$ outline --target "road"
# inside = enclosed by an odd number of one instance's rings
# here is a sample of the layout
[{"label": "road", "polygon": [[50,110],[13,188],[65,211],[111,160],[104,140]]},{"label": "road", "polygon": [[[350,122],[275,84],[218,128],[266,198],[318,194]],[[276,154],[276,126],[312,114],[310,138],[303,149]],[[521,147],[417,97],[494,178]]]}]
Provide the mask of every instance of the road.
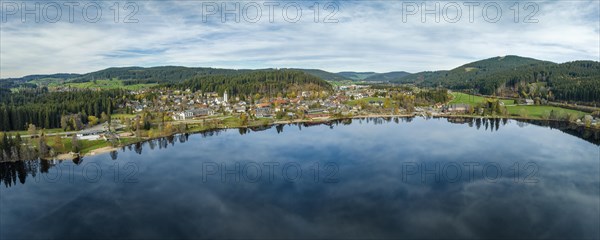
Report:
[{"label": "road", "polygon": [[[53,133],[47,133],[44,135],[48,136],[65,135],[70,135],[75,134],[82,131],[106,131],[107,129],[107,123],[103,123],[103,124],[96,125],[89,128],[78,131],[72,131]],[[113,123],[111,127],[113,130],[116,129],[120,129],[125,127],[126,126],[117,123]],[[23,135],[20,137],[27,138],[31,137],[34,135],[28,134],[27,135]],[[35,134],[38,135],[40,134]]]}]

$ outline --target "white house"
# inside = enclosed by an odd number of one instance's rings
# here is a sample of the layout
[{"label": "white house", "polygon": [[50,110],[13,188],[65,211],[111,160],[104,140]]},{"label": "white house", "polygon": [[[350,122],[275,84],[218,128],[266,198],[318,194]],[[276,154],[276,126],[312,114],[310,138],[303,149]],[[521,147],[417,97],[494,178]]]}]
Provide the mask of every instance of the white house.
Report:
[{"label": "white house", "polygon": [[531,99],[525,99],[525,105],[533,105],[534,103],[535,102]]},{"label": "white house", "polygon": [[76,135],[78,139],[89,140],[97,140],[101,138],[101,133],[105,132],[102,130],[81,130],[83,131],[79,131]]},{"label": "white house", "polygon": [[180,112],[176,113],[173,115],[173,119],[176,120],[183,120],[190,119],[194,117],[205,116],[213,115],[214,111],[212,109],[208,108],[202,108],[200,109],[187,110]]}]

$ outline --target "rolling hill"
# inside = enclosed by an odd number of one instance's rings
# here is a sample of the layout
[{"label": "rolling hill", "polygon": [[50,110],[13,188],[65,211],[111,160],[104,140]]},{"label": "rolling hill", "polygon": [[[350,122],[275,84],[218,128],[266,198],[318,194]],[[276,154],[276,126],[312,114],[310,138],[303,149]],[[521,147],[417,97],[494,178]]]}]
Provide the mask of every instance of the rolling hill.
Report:
[{"label": "rolling hill", "polygon": [[214,75],[233,75],[248,72],[254,70],[242,70],[209,68],[194,68],[174,66],[161,66],[148,68],[138,67],[114,67],[84,74],[63,74],[41,75],[31,75],[19,78],[0,79],[0,87],[5,88],[28,87],[37,85],[44,86],[69,83],[73,84],[90,82],[97,80],[119,80],[121,85],[154,84],[169,82],[180,82],[195,76]]},{"label": "rolling hill", "polygon": [[359,72],[345,71],[337,73],[337,74],[349,79],[356,81],[369,81],[388,82],[396,80],[411,74],[403,71],[397,71],[385,73],[367,72]]},{"label": "rolling hill", "polygon": [[396,71],[394,72],[382,73],[373,75],[368,77],[363,80],[366,81],[377,81],[388,82],[400,79],[403,77],[410,75],[410,73],[403,71]]},{"label": "rolling hill", "polygon": [[329,91],[333,90],[332,86],[326,81],[319,77],[307,73],[300,70],[282,69],[278,70],[259,70],[230,76],[224,75],[207,75],[194,77],[181,83],[173,84],[165,84],[165,86],[177,88],[182,90],[186,89],[190,89],[194,91],[200,90],[204,92],[217,92],[221,94],[226,91],[233,96],[251,96],[255,94],[260,94],[264,96],[277,96],[279,93],[282,97],[291,92],[295,92],[303,90],[325,91]]},{"label": "rolling hill", "polygon": [[[450,70],[421,72],[412,74],[400,71],[386,73],[364,72],[347,72],[333,73],[317,69],[281,69],[285,70],[298,71],[329,81],[355,81],[388,82],[402,84],[413,84],[424,87],[443,87],[457,90],[472,89],[481,94],[533,98],[537,97],[553,100],[561,100],[600,103],[600,63],[596,61],[577,61],[560,64],[536,59],[510,55],[502,57],[496,57],[468,63]],[[33,75],[20,78],[0,79],[0,88],[9,88],[47,86],[82,86],[86,88],[94,88],[97,81],[103,84],[96,88],[127,88],[132,89],[159,84],[172,83],[180,83],[190,79],[205,76],[233,76],[258,71],[267,71],[276,69],[265,69],[261,70],[241,69],[195,68],[176,66],[145,67],[125,67],[111,68],[84,74],[65,74]],[[81,84],[94,82],[94,84]]]},{"label": "rolling hill", "polygon": [[341,75],[334,73],[333,73],[318,69],[300,69],[292,68],[289,70],[298,70],[312,75],[320,78],[327,81],[340,81],[349,80],[349,79]]},{"label": "rolling hill", "polygon": [[[62,84],[89,86],[89,84],[81,84],[101,80],[117,80],[121,82],[114,86],[124,86],[148,84],[175,83],[181,82],[196,77],[215,75],[227,75],[231,76],[255,71],[272,70],[276,69],[260,69],[256,70],[246,69],[233,69],[203,68],[201,67],[195,68],[176,66],[145,67],[114,67],[84,74],[65,74],[39,75],[32,75],[16,78],[0,79],[0,87],[5,88],[30,87],[41,86],[56,86]],[[329,81],[343,81],[348,79],[340,75],[317,69],[289,69],[303,72],[320,78]]]},{"label": "rolling hill", "polygon": [[357,81],[361,81],[365,79],[374,75],[375,75],[379,74],[375,72],[359,72],[346,71],[337,73],[339,75],[351,80]]},{"label": "rolling hill", "polygon": [[448,71],[419,72],[391,81],[395,83],[411,83],[418,86],[431,87],[445,87],[451,89],[473,89],[482,94],[491,95],[508,95],[526,97],[541,97],[549,99],[589,102],[600,102],[600,62],[592,61],[577,61],[558,64],[552,62],[516,56],[507,56],[503,57],[497,57],[469,63]]}]

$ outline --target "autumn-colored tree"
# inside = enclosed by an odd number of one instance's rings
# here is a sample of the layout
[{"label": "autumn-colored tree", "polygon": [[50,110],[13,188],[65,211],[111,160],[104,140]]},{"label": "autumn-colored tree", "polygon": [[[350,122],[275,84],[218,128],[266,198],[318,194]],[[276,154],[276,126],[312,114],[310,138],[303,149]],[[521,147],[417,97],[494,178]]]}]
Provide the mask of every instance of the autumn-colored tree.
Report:
[{"label": "autumn-colored tree", "polygon": [[383,105],[383,108],[390,108],[391,106],[391,100],[389,98],[385,98]]},{"label": "autumn-colored tree", "polygon": [[240,116],[241,124],[245,126],[246,125],[248,124],[248,116],[244,113],[243,112]]},{"label": "autumn-colored tree", "polygon": [[63,148],[64,146],[64,142],[63,144],[62,137],[59,135],[55,135],[53,139],[54,143],[54,146],[57,147]]},{"label": "autumn-colored tree", "polygon": [[102,112],[101,115],[101,122],[108,122],[109,118],[107,114],[104,112]]},{"label": "autumn-colored tree", "polygon": [[98,124],[98,118],[94,116],[88,116],[88,122],[90,126],[92,126]]}]

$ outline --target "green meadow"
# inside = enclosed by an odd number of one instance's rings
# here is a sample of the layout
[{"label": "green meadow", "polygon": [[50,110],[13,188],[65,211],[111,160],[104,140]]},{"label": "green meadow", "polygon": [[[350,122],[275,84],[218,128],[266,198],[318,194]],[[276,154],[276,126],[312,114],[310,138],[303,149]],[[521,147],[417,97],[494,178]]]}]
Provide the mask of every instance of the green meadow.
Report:
[{"label": "green meadow", "polygon": [[97,80],[88,82],[76,83],[65,82],[60,86],[78,88],[101,89],[116,89],[118,88],[130,90],[140,90],[138,89],[154,86],[158,84],[140,84],[128,85],[124,85],[122,81],[117,79],[112,79],[108,80],[107,79],[103,80]]},{"label": "green meadow", "polygon": [[[466,104],[475,105],[484,102],[485,98],[480,96],[471,95],[459,92],[452,92],[453,99],[451,100],[449,104]],[[506,105],[511,105],[515,104],[514,100],[499,99],[502,102]]]},{"label": "green meadow", "polygon": [[551,106],[541,106],[535,105],[533,106],[508,106],[507,109],[509,114],[515,116],[527,117],[532,118],[547,118],[553,110],[557,116],[563,116],[569,114],[575,114],[578,118],[582,118],[587,113],[580,111],[574,110],[557,107]]}]

